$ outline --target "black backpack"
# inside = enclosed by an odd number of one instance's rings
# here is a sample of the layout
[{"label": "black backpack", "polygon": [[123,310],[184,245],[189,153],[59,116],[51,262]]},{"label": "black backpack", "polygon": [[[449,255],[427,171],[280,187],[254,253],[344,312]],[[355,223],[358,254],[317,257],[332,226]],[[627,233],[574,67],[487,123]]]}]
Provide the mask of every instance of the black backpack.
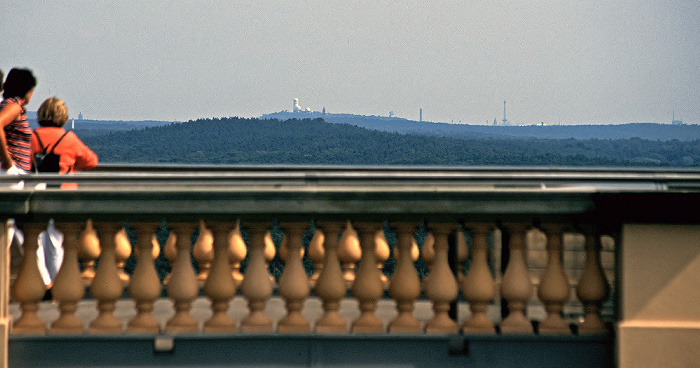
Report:
[{"label": "black backpack", "polygon": [[48,147],[45,147],[38,134],[35,131],[33,132],[37,139],[42,151],[34,154],[33,161],[34,171],[38,173],[41,172],[45,172],[58,173],[60,170],[60,155],[55,154],[54,150],[60,142],[68,133],[67,131],[58,139],[49,152],[47,152]]}]

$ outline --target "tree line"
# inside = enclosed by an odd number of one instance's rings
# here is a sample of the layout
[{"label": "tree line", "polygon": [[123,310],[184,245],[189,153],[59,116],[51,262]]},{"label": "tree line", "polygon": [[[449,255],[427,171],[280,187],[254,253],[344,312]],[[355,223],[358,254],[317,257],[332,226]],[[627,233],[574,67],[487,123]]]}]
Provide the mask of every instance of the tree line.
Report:
[{"label": "tree line", "polygon": [[682,141],[676,140],[656,141],[637,138],[621,139],[576,139],[443,137],[380,131],[344,124],[329,123],[321,119],[284,120],[230,117],[226,118],[203,119],[127,131],[116,131],[102,135],[85,137],[84,141],[97,153],[102,163],[273,164],[379,165],[432,165],[465,166],[495,165],[514,166],[675,166],[696,167],[700,165],[700,140]]}]

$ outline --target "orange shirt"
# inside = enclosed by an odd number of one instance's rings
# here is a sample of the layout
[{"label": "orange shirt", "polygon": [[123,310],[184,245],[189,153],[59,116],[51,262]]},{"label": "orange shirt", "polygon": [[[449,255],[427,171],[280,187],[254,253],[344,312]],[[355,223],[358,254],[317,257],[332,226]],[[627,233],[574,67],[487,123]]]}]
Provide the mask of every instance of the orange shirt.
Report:
[{"label": "orange shirt", "polygon": [[[54,149],[54,153],[61,156],[59,165],[61,174],[70,173],[77,170],[89,170],[95,167],[99,161],[97,155],[84,144],[73,132],[69,132],[59,143]],[[49,152],[55,143],[65,132],[64,128],[54,127],[40,127],[32,134],[31,141],[31,150],[32,158],[34,154],[42,151],[35,134],[39,135],[44,147],[48,147],[47,152]]]}]

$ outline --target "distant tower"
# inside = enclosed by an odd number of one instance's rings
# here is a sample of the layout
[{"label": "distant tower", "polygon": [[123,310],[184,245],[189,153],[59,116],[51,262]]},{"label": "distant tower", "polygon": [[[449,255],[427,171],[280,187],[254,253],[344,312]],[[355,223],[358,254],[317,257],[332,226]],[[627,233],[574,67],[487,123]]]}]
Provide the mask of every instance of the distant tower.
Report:
[{"label": "distant tower", "polygon": [[676,120],[675,117],[675,110],[673,110],[672,125],[679,125],[683,124],[682,120]]},{"label": "distant tower", "polygon": [[82,111],[81,113],[80,111],[78,118],[79,121],[82,121],[83,119]]},{"label": "distant tower", "polygon": [[301,111],[301,109],[299,105],[299,99],[297,98],[293,98],[293,112],[296,113]]},{"label": "distant tower", "polygon": [[324,106],[322,109],[322,117],[325,118],[326,114],[326,110]]},{"label": "distant tower", "polygon": [[419,121],[422,122],[423,120],[422,116],[423,114],[422,108],[420,108],[419,111]]},{"label": "distant tower", "polygon": [[503,105],[504,103],[503,114],[503,119],[502,121],[503,125],[507,125],[508,121],[506,118],[506,102],[504,99]]}]

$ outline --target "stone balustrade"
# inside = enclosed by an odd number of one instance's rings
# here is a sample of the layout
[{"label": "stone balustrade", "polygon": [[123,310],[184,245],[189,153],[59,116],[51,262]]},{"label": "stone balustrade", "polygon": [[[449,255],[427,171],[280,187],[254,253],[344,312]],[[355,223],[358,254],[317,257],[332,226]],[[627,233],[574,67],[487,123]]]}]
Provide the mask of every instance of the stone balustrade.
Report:
[{"label": "stone balustrade", "polygon": [[[674,343],[691,352],[700,317],[690,303],[673,303],[671,299],[692,300],[697,291],[687,280],[696,279],[698,253],[700,173],[692,171],[567,169],[255,167],[161,168],[151,171],[140,167],[71,176],[78,190],[34,189],[37,183],[58,184],[65,177],[44,175],[26,177],[24,189],[1,188],[0,215],[6,225],[1,238],[8,246],[1,263],[0,323],[5,337],[0,356],[7,363],[8,337],[41,336],[272,336],[279,333],[300,336],[582,336],[615,336],[620,366],[634,366],[646,359],[669,358]],[[37,266],[38,236],[51,218],[63,236],[64,259],[51,287],[52,301],[43,301],[47,290]],[[23,253],[9,236],[11,218],[24,235]],[[655,339],[654,355],[642,347],[648,338]]]},{"label": "stone balustrade", "polygon": [[[50,324],[35,313],[46,289],[36,263],[37,234],[42,230],[42,223],[18,223],[16,226],[26,234],[25,252],[11,292],[22,313],[12,326],[12,334],[180,334],[181,333],[285,332],[285,333],[540,334],[609,333],[600,316],[600,307],[609,300],[609,281],[614,272],[610,264],[605,269],[601,263],[601,234],[592,226],[585,233],[566,233],[562,224],[543,225],[539,230],[526,223],[506,224],[499,230],[492,223],[429,223],[426,227],[417,222],[381,222],[319,221],[318,223],[290,222],[273,226],[273,223],[235,221],[161,222],[131,222],[125,226],[135,243],[130,243],[123,222],[89,221],[85,223],[55,221],[64,236],[65,257],[51,290],[61,316]],[[154,238],[158,231],[164,242],[175,243],[175,257],[169,256],[171,270],[162,281],[153,261],[161,257],[159,249],[168,249]],[[303,267],[314,239],[322,238],[323,265],[316,280],[311,281],[315,270]],[[97,316],[86,325],[75,317],[76,306],[85,297],[86,285],[90,298],[96,301]],[[163,326],[152,315],[154,303],[164,295],[173,303],[174,315]],[[211,318],[201,324],[189,314],[196,298],[206,297],[211,303]],[[266,304],[275,293],[284,301],[287,315],[275,322],[265,313]],[[125,323],[114,316],[115,303],[125,297],[133,301],[135,316]],[[324,314],[318,320],[309,320],[301,312],[310,295],[322,301]],[[351,321],[338,316],[339,301],[354,297],[359,308],[359,316]],[[238,294],[246,300],[249,314],[240,322],[232,318],[230,303]],[[383,322],[376,314],[378,300],[391,299],[396,306],[395,318]],[[429,301],[433,317],[421,322],[412,314],[417,301]],[[270,274],[269,263],[276,253],[284,253],[284,270],[275,277]],[[234,276],[239,272],[237,262],[231,263],[232,254],[247,254],[242,281]],[[425,256],[431,246],[430,270],[417,268],[417,256],[421,248]],[[508,248],[509,259],[501,274],[492,265],[503,259],[495,250]],[[565,264],[563,252],[585,252],[583,262]],[[118,247],[135,265],[130,275],[123,274],[126,257],[116,257]],[[358,253],[343,272],[340,254]],[[283,234],[283,241],[275,245],[270,236],[270,230]],[[456,254],[451,266],[449,252],[463,246],[462,259]],[[502,317],[493,311],[502,302],[509,312]],[[456,317],[455,301],[469,308]],[[382,272],[391,252],[392,272]],[[497,244],[505,231],[509,234],[509,244]],[[98,263],[93,275],[80,274]],[[583,249],[575,241],[585,239],[588,242]],[[384,232],[396,241],[388,244]],[[416,238],[428,233],[419,245]],[[579,276],[577,280],[567,275],[567,272]],[[162,238],[165,228],[170,236]],[[378,253],[387,254],[378,261]]]}]

